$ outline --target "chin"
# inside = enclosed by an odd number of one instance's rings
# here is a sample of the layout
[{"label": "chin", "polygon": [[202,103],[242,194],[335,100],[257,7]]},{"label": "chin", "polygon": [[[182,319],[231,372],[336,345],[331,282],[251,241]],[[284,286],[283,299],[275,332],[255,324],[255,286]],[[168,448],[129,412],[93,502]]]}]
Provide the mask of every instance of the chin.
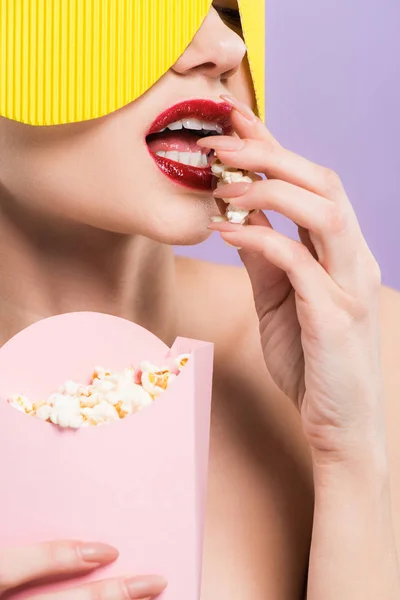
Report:
[{"label": "chin", "polygon": [[187,199],[165,196],[162,203],[143,202],[142,210],[138,210],[138,206],[132,206],[132,210],[127,211],[125,202],[122,206],[116,203],[105,212],[103,203],[103,211],[95,216],[91,213],[83,219],[86,224],[95,228],[122,235],[135,236],[142,236],[160,244],[184,246],[197,245],[207,240],[212,233],[208,228],[212,215],[216,214],[215,202],[200,204],[197,199],[191,198]]},{"label": "chin", "polygon": [[212,216],[220,213],[213,195],[207,192],[192,191],[175,185],[173,190],[164,187],[158,186],[159,193],[156,197],[147,190],[143,190],[140,211],[136,202],[131,214],[125,214],[122,225],[127,233],[141,235],[162,244],[184,246],[197,245],[207,240],[212,235],[208,227]]},{"label": "chin", "polygon": [[156,236],[151,236],[151,238],[160,243],[173,246],[194,246],[203,243],[210,237],[211,233],[210,231],[202,229],[197,229],[185,230],[181,227],[171,231],[161,233]]},{"label": "chin", "polygon": [[149,238],[158,243],[174,246],[191,246],[200,244],[205,241],[210,237],[211,233],[207,228],[210,218],[204,214],[200,215],[198,219],[188,218],[184,214],[180,214],[175,220],[173,219],[163,220],[160,216],[158,220],[154,219],[146,229],[142,233],[145,237]]}]

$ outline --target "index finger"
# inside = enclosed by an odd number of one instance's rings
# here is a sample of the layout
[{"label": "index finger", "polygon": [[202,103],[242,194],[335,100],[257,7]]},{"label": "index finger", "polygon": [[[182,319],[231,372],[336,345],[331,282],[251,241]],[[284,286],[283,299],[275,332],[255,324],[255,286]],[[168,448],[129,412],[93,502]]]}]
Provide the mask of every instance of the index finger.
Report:
[{"label": "index finger", "polygon": [[236,138],[225,136],[216,136],[201,138],[197,143],[199,147],[214,149],[221,161],[231,167],[263,173],[270,179],[280,179],[321,196],[335,201],[349,203],[339,177],[332,171],[286,149],[281,146],[257,116],[244,104],[228,96],[222,96],[226,99],[230,98],[234,109],[231,116],[233,126],[240,138]]},{"label": "index finger", "polygon": [[110,563],[116,560],[118,556],[118,551],[110,545],[98,543],[84,543],[72,540],[62,540],[42,543],[19,548],[14,548],[0,551],[0,593],[10,590],[33,581],[60,575],[67,575],[80,574]]}]

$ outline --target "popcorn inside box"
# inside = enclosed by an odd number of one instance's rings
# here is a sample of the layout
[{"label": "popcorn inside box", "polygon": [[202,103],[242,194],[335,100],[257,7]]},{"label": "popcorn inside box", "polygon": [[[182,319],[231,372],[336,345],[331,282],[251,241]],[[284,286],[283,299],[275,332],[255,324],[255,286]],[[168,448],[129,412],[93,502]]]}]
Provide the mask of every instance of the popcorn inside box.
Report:
[{"label": "popcorn inside box", "polygon": [[[169,580],[164,599],[199,598],[207,480],[213,362],[213,344],[179,337],[170,349],[146,329],[123,319],[98,313],[72,313],[43,320],[20,332],[0,349],[0,466],[5,493],[0,494],[0,548],[55,539],[82,539],[113,544],[120,552],[119,560],[104,570],[83,576],[82,582],[133,573],[159,572]],[[35,589],[36,594],[71,587],[71,580]],[[29,597],[33,590],[24,590],[14,597]]]},{"label": "popcorn inside box", "polygon": [[37,417],[42,420],[64,428],[76,428],[100,425],[123,419],[149,406],[166,391],[183,368],[187,365],[191,354],[182,354],[169,360],[169,364],[162,366],[157,366],[148,361],[142,361],[138,367],[130,366],[120,371],[113,371],[100,366],[96,367],[87,385],[72,380],[68,380],[49,396],[33,402],[23,394],[15,394],[8,399],[9,404],[14,408],[27,415]]}]

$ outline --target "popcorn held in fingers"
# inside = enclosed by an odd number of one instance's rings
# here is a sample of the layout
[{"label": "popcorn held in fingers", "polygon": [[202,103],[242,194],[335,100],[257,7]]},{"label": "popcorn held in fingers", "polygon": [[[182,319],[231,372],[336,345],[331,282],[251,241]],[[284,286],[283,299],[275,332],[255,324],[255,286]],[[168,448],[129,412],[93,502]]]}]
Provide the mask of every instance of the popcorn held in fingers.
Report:
[{"label": "popcorn held in fingers", "polygon": [[[257,180],[257,176],[253,172],[241,170],[235,168],[226,166],[216,157],[211,164],[211,171],[218,180],[217,188],[223,185],[234,183],[252,183]],[[226,203],[227,205],[225,215],[215,217],[211,217],[213,222],[221,222],[225,221],[236,224],[246,225],[248,218],[252,211],[244,210],[234,206],[232,203]]]},{"label": "popcorn held in fingers", "polygon": [[211,217],[211,221],[215,223],[226,222],[228,222],[228,217],[225,215],[217,215]]},{"label": "popcorn held in fingers", "polygon": [[139,368],[130,367],[118,372],[96,367],[92,375],[90,383],[86,385],[69,380],[62,384],[57,392],[51,394],[47,399],[32,403],[25,395],[15,395],[8,399],[9,404],[14,408],[26,414],[54,424],[62,428],[77,428],[100,425],[120,420],[143,409],[151,404],[166,391],[180,372],[187,364],[190,358],[190,354],[183,354],[173,359],[173,367],[164,366],[159,367],[147,361],[141,363]]}]

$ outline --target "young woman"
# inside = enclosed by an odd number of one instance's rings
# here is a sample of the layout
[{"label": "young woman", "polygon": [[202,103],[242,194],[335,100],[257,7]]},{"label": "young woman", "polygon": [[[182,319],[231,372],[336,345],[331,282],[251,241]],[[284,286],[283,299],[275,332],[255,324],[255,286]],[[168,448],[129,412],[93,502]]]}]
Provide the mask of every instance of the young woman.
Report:
[{"label": "young woman", "polygon": [[[177,335],[214,341],[216,349],[208,510],[202,600],[264,598],[271,600],[302,600],[308,583],[308,600],[397,600],[400,596],[399,566],[395,543],[400,543],[400,481],[399,476],[400,446],[395,432],[400,420],[395,400],[400,391],[394,361],[400,331],[397,294],[383,291],[384,388],[380,355],[381,290],[379,269],[367,246],[339,177],[328,169],[311,163],[281,147],[250,109],[256,105],[234,0],[217,0],[191,44],[166,75],[136,101],[101,119],[57,127],[32,127],[0,118],[0,343],[39,319],[65,312],[89,310],[119,315],[143,325],[170,345]],[[117,551],[98,540],[66,540],[0,552],[0,594],[24,583],[55,574],[77,575],[117,559]],[[176,183],[179,156],[162,157],[155,153],[182,150],[209,155],[212,148],[226,164],[266,174],[268,179],[249,184],[231,184],[216,195],[234,199],[237,206],[259,209],[246,228],[225,224],[211,224],[211,217],[219,213],[215,199],[201,172],[201,160],[180,185]],[[114,600],[155,596],[166,587],[161,575],[133,574],[122,580],[106,581],[51,595],[54,600]],[[233,134],[198,139],[184,133],[147,137],[154,123],[166,111],[172,121],[177,105],[217,124],[224,122],[229,106]],[[231,245],[239,247],[245,270],[173,257],[173,244],[200,244],[212,229]],[[263,210],[274,209],[299,224],[300,244],[272,230]],[[385,400],[390,439],[385,433]]]}]

